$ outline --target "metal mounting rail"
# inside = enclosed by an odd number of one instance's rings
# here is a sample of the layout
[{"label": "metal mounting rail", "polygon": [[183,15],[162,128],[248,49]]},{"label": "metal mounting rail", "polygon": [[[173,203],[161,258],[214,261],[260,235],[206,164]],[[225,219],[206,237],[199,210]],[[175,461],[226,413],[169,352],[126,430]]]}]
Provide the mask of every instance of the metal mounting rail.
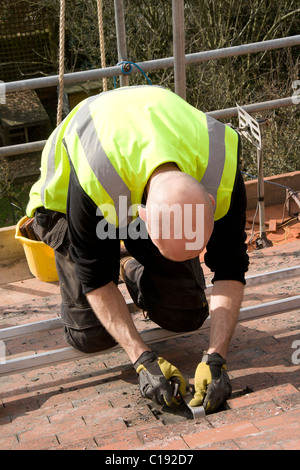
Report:
[{"label": "metal mounting rail", "polygon": [[[262,112],[267,110],[271,110],[278,109],[284,107],[295,106],[295,96],[288,97],[245,105],[243,105],[243,109],[249,113]],[[7,157],[30,153],[35,152],[42,151],[47,141],[48,140],[40,140],[42,141],[31,142],[3,147],[0,147],[0,157]],[[237,115],[238,114],[237,107],[223,109],[210,111],[206,113],[208,115],[216,119],[228,119]]]},{"label": "metal mounting rail", "polygon": [[[107,353],[107,351],[85,354],[71,347],[66,347],[59,349],[19,358],[7,360],[0,362],[0,376],[8,375],[59,363]],[[246,321],[261,317],[273,315],[300,308],[300,295],[296,295],[278,300],[241,308],[238,321]],[[0,340],[4,341],[19,337],[28,334],[55,329],[62,327],[62,323],[59,317],[58,318],[7,328],[0,330]],[[253,286],[270,282],[292,278],[300,275],[300,265],[295,267],[247,277],[247,286]],[[189,332],[181,332],[175,333],[158,327],[140,332],[143,341],[148,344],[151,344],[186,334],[197,334],[200,330]],[[137,311],[137,308],[132,301],[127,301],[127,305],[131,312]],[[210,318],[209,316],[202,326],[201,330],[208,328],[210,324]],[[120,346],[116,346],[110,350],[120,349]]]},{"label": "metal mounting rail", "polygon": [[[60,317],[50,319],[22,325],[0,329],[0,340],[9,340],[29,334],[46,331],[62,328],[63,324]],[[138,311],[138,309],[132,301],[131,299],[126,301],[129,311],[132,313]]]}]

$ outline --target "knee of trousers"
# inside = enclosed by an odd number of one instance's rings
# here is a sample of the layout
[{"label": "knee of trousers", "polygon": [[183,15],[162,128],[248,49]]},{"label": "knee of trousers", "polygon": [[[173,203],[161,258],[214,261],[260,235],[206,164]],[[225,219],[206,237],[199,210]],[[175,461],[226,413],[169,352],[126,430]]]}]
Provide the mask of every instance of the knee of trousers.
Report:
[{"label": "knee of trousers", "polygon": [[148,315],[150,319],[161,327],[170,331],[177,332],[185,332],[194,331],[200,328],[209,315],[209,310],[207,304],[203,304],[203,308],[189,309],[171,309],[156,305],[152,303],[147,310]]},{"label": "knee of trousers", "polygon": [[107,332],[103,326],[100,325],[89,328],[81,329],[75,329],[65,326],[65,338],[68,343],[73,347],[78,350],[85,353],[90,353],[99,352],[113,347],[117,345],[117,343],[111,335]]}]

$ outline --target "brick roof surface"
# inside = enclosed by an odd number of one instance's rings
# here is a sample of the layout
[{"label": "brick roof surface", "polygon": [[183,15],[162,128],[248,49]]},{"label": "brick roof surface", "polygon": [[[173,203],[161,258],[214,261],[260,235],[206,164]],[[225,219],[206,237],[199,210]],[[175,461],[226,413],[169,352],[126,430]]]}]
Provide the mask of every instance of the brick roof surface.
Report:
[{"label": "brick roof surface", "polygon": [[[190,419],[184,406],[176,411],[162,407],[142,398],[139,393],[136,374],[123,350],[109,350],[96,356],[88,356],[79,360],[0,377],[0,449],[5,450],[145,450],[188,451],[202,449],[232,450],[247,449],[291,450],[300,448],[300,367],[295,342],[300,340],[300,311],[297,309],[282,313],[238,323],[231,344],[227,362],[233,388],[232,396],[220,411],[200,419]],[[0,285],[0,324],[1,328],[52,318],[60,314],[59,286],[30,279]],[[261,273],[300,265],[299,237],[300,223],[295,220],[291,225],[267,235],[273,242],[273,246],[259,250],[249,249],[251,264],[249,274]],[[178,368],[187,379],[192,379],[197,365],[208,346],[208,329],[199,330],[193,334],[186,334],[155,343],[152,347]],[[6,352],[13,358],[66,346],[61,329],[35,334],[6,342]],[[246,288],[243,306],[279,299],[300,293],[299,278]],[[138,312],[134,317],[138,328],[143,330],[154,326]],[[282,217],[268,208],[266,220]],[[204,268],[208,285],[212,275]],[[127,296],[124,286],[120,285],[123,295]]]}]

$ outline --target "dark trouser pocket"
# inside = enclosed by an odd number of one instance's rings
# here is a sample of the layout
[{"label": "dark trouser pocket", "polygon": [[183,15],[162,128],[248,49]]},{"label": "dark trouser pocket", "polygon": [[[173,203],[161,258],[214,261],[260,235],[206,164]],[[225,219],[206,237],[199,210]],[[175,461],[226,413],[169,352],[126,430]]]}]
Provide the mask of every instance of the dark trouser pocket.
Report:
[{"label": "dark trouser pocket", "polygon": [[69,241],[68,237],[66,216],[60,213],[40,208],[35,212],[34,230],[43,242],[50,246],[54,249],[56,265],[60,283],[60,290],[62,302],[61,307],[61,317],[65,327],[65,337],[69,344],[80,351],[87,352],[94,352],[101,351],[116,345],[116,343],[97,318],[86,297],[83,293],[81,284],[76,274],[75,265],[70,256],[69,251]]},{"label": "dark trouser pocket", "polygon": [[59,250],[64,243],[67,235],[67,229],[68,227],[65,214],[54,211],[49,210],[42,208],[38,208],[35,213],[33,227],[34,230],[41,240],[55,250]]}]

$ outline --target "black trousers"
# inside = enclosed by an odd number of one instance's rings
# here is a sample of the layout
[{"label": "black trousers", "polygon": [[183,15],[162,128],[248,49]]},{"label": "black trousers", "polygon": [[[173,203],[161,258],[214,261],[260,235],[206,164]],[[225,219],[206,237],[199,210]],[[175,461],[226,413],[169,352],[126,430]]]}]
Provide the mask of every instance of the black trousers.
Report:
[{"label": "black trousers", "polygon": [[[205,283],[201,266],[198,258],[181,262],[175,262],[165,259],[149,238],[134,240],[129,239],[124,240],[125,246],[134,259],[126,263],[125,276],[125,282],[132,299],[138,307],[146,311],[150,319],[163,328],[176,332],[193,331],[199,329],[209,314],[208,306],[204,291]],[[64,214],[39,208],[35,214],[34,229],[41,239],[55,250],[56,265],[60,282],[61,302],[61,317],[64,324],[66,339],[70,345],[83,352],[95,352],[107,349],[117,344],[99,321],[82,291],[81,284],[75,273],[75,265],[70,256],[69,249],[69,242],[66,218]],[[114,278],[118,279],[118,272]]]}]

